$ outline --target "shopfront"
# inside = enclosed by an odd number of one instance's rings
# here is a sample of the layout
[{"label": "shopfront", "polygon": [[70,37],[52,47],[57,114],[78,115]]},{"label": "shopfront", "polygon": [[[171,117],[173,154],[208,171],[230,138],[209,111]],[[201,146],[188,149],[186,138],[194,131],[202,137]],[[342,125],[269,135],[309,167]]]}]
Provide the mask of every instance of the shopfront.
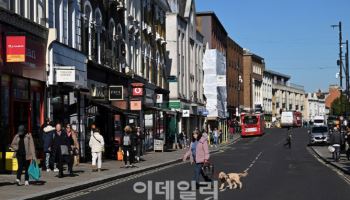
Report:
[{"label": "shopfront", "polygon": [[[39,152],[42,148],[40,133],[40,127],[44,120],[44,107],[46,71],[45,65],[46,47],[47,38],[43,36],[47,33],[47,29],[38,25],[25,24],[24,26],[32,26],[33,30],[39,30],[45,33],[42,37],[19,29],[7,24],[0,19],[0,105],[0,139],[1,158],[6,158],[5,152],[9,151],[8,147],[17,131],[19,125],[24,125],[32,135],[35,141],[36,148]],[[5,159],[1,159],[0,166],[0,171],[5,172]],[[17,38],[12,39],[19,36],[24,42],[19,45]],[[19,48],[12,52],[11,48]],[[22,48],[23,55],[20,54]]]}]

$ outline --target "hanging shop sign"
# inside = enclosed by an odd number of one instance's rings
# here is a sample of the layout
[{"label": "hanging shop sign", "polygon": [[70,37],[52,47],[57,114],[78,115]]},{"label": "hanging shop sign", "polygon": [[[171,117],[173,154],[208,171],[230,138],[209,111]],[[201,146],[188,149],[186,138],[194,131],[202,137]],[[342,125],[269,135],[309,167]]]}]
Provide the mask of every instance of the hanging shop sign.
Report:
[{"label": "hanging shop sign", "polygon": [[6,62],[25,62],[26,52],[26,37],[24,36],[6,36]]},{"label": "hanging shop sign", "polygon": [[143,96],[143,88],[141,87],[134,87],[133,90],[133,96]]},{"label": "hanging shop sign", "polygon": [[109,89],[109,100],[123,100],[123,86],[110,86]]},{"label": "hanging shop sign", "polygon": [[130,101],[130,110],[135,111],[140,111],[142,109],[142,105],[141,101]]},{"label": "hanging shop sign", "polygon": [[157,94],[156,103],[163,103],[163,94]]},{"label": "hanging shop sign", "polygon": [[74,66],[57,66],[55,67],[56,71],[56,82],[71,83],[75,82],[76,81],[76,77],[75,68]]},{"label": "hanging shop sign", "polygon": [[190,110],[183,110],[182,113],[182,117],[190,117]]}]

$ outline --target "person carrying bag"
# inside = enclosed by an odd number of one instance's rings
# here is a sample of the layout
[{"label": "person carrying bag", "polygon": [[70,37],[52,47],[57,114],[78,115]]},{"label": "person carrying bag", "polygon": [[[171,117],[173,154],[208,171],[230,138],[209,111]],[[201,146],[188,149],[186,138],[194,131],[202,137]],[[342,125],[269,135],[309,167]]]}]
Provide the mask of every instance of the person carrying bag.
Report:
[{"label": "person carrying bag", "polygon": [[15,152],[13,156],[15,158],[17,158],[18,163],[18,167],[16,179],[16,183],[19,187],[21,184],[21,176],[24,169],[25,171],[25,185],[28,186],[29,184],[29,174],[28,172],[31,161],[36,160],[36,156],[34,142],[31,134],[27,132],[27,131],[24,125],[21,125],[18,127],[18,131],[13,140],[10,147]]},{"label": "person carrying bag", "polygon": [[[97,127],[95,130],[94,128],[94,132],[90,138],[89,145],[91,149],[92,159],[92,170],[93,172],[96,171],[100,172],[101,171],[102,163],[102,152],[104,152],[104,139],[102,135],[101,136],[100,131]],[[97,169],[96,166],[96,161],[97,163]]]}]

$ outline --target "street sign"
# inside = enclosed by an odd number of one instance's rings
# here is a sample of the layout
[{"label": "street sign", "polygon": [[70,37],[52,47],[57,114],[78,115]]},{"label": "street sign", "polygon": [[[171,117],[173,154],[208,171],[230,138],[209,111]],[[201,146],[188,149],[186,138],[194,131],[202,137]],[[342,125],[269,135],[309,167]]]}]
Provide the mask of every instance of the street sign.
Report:
[{"label": "street sign", "polygon": [[109,89],[109,100],[123,100],[123,86],[110,86]]},{"label": "street sign", "polygon": [[141,101],[130,101],[130,110],[136,111],[140,111],[142,109],[142,105]]}]

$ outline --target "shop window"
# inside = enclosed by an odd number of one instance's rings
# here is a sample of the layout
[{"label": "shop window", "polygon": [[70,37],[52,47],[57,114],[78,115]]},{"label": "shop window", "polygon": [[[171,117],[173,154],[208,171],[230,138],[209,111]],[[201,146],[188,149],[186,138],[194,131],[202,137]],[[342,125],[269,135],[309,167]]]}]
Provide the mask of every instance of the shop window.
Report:
[{"label": "shop window", "polygon": [[10,77],[6,75],[3,75],[1,78],[1,116],[0,120],[1,126],[1,128],[7,128],[9,125],[9,109],[10,105],[9,100],[9,95]]},{"label": "shop window", "polygon": [[25,79],[19,78],[13,78],[13,95],[14,99],[19,100],[29,100],[29,81]]}]

